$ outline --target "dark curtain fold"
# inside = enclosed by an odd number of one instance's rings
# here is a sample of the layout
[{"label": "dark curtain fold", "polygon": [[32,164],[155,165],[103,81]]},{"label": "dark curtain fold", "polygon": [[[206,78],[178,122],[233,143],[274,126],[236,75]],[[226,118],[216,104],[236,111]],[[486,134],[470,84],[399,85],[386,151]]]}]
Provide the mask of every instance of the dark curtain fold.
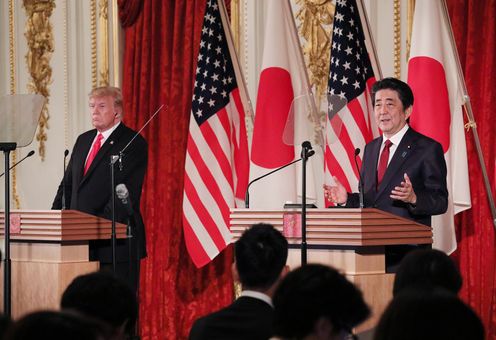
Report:
[{"label": "dark curtain fold", "polygon": [[[462,67],[473,109],[481,146],[494,196],[495,194],[496,172],[495,160],[496,152],[496,121],[494,117],[496,93],[494,82],[496,75],[496,0],[479,1],[475,0],[448,0],[447,2],[453,29]],[[464,281],[461,293],[461,297],[475,309],[482,319],[486,328],[487,339],[496,339],[496,259],[495,232],[478,159],[472,131],[466,133],[472,204],[472,209],[456,217],[458,248],[453,256],[459,264]]]},{"label": "dark curtain fold", "polygon": [[119,17],[120,21],[123,28],[129,27],[134,24],[140,13],[142,8],[143,0],[118,0],[117,5],[118,3]]},{"label": "dark curtain fold", "polygon": [[142,199],[142,210],[146,225],[148,257],[142,263],[140,295],[140,327],[142,339],[177,339],[186,338],[193,320],[231,302],[233,293],[230,267],[232,260],[232,253],[229,249],[204,268],[198,269],[193,265],[185,248],[182,227],[182,202],[184,165],[197,53],[199,49],[201,28],[207,0],[190,0],[174,1],[148,0],[143,2],[143,8],[135,23],[125,30],[126,45],[124,59],[123,92],[126,124],[139,129],[161,104],[166,105],[143,132],[149,144],[149,161]]}]

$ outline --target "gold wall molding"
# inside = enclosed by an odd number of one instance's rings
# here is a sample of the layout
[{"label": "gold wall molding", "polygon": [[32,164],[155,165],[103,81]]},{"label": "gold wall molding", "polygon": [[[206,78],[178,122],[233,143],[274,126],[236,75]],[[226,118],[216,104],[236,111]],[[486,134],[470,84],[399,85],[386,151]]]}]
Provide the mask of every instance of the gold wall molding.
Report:
[{"label": "gold wall molding", "polygon": [[108,20],[108,7],[109,5],[107,0],[99,0],[98,7],[98,28],[97,32],[98,48],[97,52],[98,60],[98,86],[109,86],[109,43]]},{"label": "gold wall molding", "polygon": [[393,11],[394,21],[394,38],[393,36],[394,42],[394,74],[396,78],[401,79],[401,0],[394,0],[394,7]]},{"label": "gold wall molding", "polygon": [[39,143],[39,154],[42,161],[45,159],[45,143],[47,139],[47,135],[46,131],[49,127],[49,116],[48,105],[50,94],[49,86],[52,81],[52,69],[50,65],[50,60],[54,50],[54,43],[52,27],[50,20],[51,15],[55,6],[55,0],[23,0],[23,6],[26,11],[27,19],[24,34],[27,40],[28,50],[26,57],[27,68],[31,78],[27,85],[28,91],[32,93],[37,93],[42,95],[47,99],[47,103],[43,108],[41,114],[36,138]]},{"label": "gold wall molding", "polygon": [[[15,38],[15,23],[14,0],[9,0],[8,6],[9,34],[9,86],[10,94],[12,95],[16,94],[16,62]],[[11,176],[12,182],[11,186],[12,190],[12,196],[14,203],[16,209],[20,209],[20,199],[17,190],[17,178],[16,167],[12,171]],[[17,160],[17,151],[11,152],[11,164],[15,164]]]},{"label": "gold wall molding", "polygon": [[90,23],[91,29],[90,27],[91,35],[91,70],[92,88],[96,88],[98,83],[97,78],[97,20],[96,15],[97,11],[96,0],[91,0],[90,7],[90,19],[91,25]]},{"label": "gold wall molding", "polygon": [[311,85],[315,88],[318,101],[326,95],[329,69],[331,33],[335,7],[331,0],[297,0],[296,2],[300,7],[297,12],[296,17],[299,21],[298,28],[298,33],[305,41],[303,48],[303,53],[306,60]]}]

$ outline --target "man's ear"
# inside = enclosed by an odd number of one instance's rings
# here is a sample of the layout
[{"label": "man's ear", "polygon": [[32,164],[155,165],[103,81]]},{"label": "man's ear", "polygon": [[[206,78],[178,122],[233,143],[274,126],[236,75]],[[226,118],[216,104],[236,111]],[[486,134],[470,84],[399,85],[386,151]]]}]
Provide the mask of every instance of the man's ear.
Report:
[{"label": "man's ear", "polygon": [[405,120],[409,118],[413,110],[413,105],[410,105],[409,107],[405,109]]}]

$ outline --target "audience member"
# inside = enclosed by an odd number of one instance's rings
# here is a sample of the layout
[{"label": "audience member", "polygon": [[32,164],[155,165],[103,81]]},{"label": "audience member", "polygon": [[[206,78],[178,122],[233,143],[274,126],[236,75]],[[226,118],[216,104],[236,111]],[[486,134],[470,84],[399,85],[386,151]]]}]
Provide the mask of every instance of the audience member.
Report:
[{"label": "audience member", "polygon": [[393,299],[382,316],[376,329],[374,340],[416,340],[420,339],[427,340],[438,340],[442,339],[457,340],[475,340],[484,339],[484,329],[481,321],[474,311],[464,303],[454,294],[442,288],[418,289],[411,287],[403,290]]},{"label": "audience member", "polygon": [[241,237],[235,244],[235,261],[232,268],[234,278],[242,284],[242,294],[237,300],[227,307],[197,320],[194,324],[190,332],[189,338],[193,340],[206,339],[268,339],[273,335],[272,326],[273,315],[272,296],[276,286],[287,271],[286,263],[288,251],[288,244],[284,236],[271,225],[265,224],[258,224],[245,231]]},{"label": "audience member", "polygon": [[367,318],[370,311],[363,298],[361,291],[336,270],[328,266],[317,264],[310,264],[301,267],[289,273],[280,284],[274,295],[274,327],[275,335],[285,339],[341,339],[346,336],[352,335],[351,330]]},{"label": "audience member", "polygon": [[460,272],[451,258],[443,252],[435,249],[418,249],[406,255],[400,264],[394,280],[393,295],[397,295],[402,290],[408,287],[416,286],[420,288],[423,286],[430,287],[441,287],[457,295],[462,286],[462,278]]},{"label": "audience member", "polygon": [[135,294],[126,282],[110,273],[101,271],[78,276],[69,285],[64,292],[61,299],[61,308],[64,310],[74,310],[85,315],[104,321],[112,327],[116,335],[124,335],[130,337],[134,335],[138,312],[138,306]]},{"label": "audience member", "polygon": [[103,323],[83,316],[75,313],[71,313],[52,311],[42,311],[29,314],[16,321],[8,331],[5,337],[6,340],[37,340],[41,339],[60,340],[111,340],[120,338],[112,337],[111,332],[109,327]]}]

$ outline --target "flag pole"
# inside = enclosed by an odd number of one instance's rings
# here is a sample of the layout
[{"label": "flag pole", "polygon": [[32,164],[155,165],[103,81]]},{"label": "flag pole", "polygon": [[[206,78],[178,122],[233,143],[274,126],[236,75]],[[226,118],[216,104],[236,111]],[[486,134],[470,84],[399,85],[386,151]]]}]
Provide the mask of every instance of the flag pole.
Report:
[{"label": "flag pole", "polygon": [[471,104],[462,70],[460,61],[449,16],[447,5],[445,0],[443,0],[443,11],[445,19],[449,28],[449,32],[452,48],[454,52],[457,68],[457,76],[461,85],[462,97],[464,102],[463,104],[464,110],[467,116],[468,122],[465,126],[467,130],[471,127],[473,135],[481,170],[482,172],[486,193],[489,202],[492,218],[493,225],[496,229],[496,210],[494,201],[488,176],[477,130],[477,125],[475,121]]},{"label": "flag pole", "polygon": [[383,77],[382,72],[380,67],[379,60],[376,47],[372,35],[370,31],[370,25],[366,11],[363,4],[362,0],[358,0],[356,1],[362,23],[363,32],[365,37],[365,43],[369,42],[370,46],[370,49],[372,52],[370,56],[372,66],[374,70],[374,75],[378,75],[381,80]]},{"label": "flag pole", "polygon": [[230,53],[232,57],[231,59],[233,64],[234,71],[238,82],[238,86],[245,111],[251,122],[253,124],[254,115],[253,112],[252,103],[248,94],[247,87],[242,72],[241,68],[235,47],[234,47],[232,34],[228,16],[227,10],[225,6],[224,0],[217,0],[218,5],[223,27],[226,37],[228,47]]},{"label": "flag pole", "polygon": [[[300,70],[303,70],[303,76],[306,84],[305,88],[306,92],[310,99],[311,112],[314,122],[320,122],[320,119],[318,115],[318,112],[308,74],[306,65],[304,61],[304,57],[301,48],[299,37],[296,33],[297,29],[295,22],[293,12],[289,0],[283,2],[287,9],[290,15],[292,27],[291,32],[292,38],[298,47],[298,52],[297,59],[299,66]],[[325,148],[324,134],[322,129],[320,129],[320,133],[318,134],[317,138],[319,138],[318,143],[323,152]]]}]

